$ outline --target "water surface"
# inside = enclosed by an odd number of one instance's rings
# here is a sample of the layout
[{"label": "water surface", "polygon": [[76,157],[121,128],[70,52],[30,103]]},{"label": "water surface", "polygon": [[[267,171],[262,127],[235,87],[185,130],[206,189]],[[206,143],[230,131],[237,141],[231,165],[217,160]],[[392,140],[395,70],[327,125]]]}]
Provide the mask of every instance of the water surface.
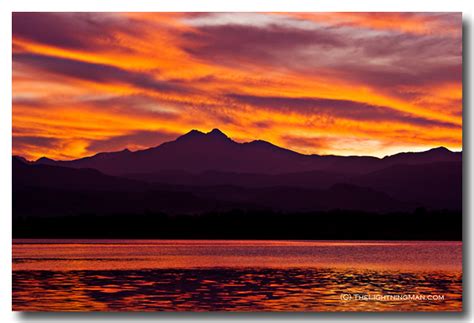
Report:
[{"label": "water surface", "polygon": [[[261,241],[173,240],[15,240],[13,246],[13,309],[29,311],[416,311],[458,311],[462,309],[462,244],[457,242],[363,241]],[[443,299],[393,300],[380,299],[370,300],[355,300],[356,295],[409,295],[443,295]],[[342,299],[343,295],[351,295],[352,300]]]}]

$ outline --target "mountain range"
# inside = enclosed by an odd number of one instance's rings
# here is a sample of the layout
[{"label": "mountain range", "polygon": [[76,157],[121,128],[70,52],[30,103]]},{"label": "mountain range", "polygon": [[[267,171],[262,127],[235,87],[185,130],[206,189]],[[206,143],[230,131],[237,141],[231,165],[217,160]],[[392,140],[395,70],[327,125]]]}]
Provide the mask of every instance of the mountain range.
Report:
[{"label": "mountain range", "polygon": [[451,151],[443,147],[436,148],[423,152],[398,154],[381,158],[362,156],[336,156],[304,155],[260,140],[244,143],[235,142],[219,130],[215,129],[208,133],[193,130],[173,141],[151,148],[134,152],[127,150],[100,153],[90,157],[66,161],[53,160],[44,157],[32,162],[18,156],[13,157],[14,215],[40,215],[72,213],[100,213],[157,211],[189,214],[220,210],[241,209],[269,209],[286,212],[340,209],[385,212],[418,208],[462,210],[462,153]]},{"label": "mountain range", "polygon": [[207,133],[193,130],[173,141],[164,143],[156,147],[132,152],[127,149],[118,152],[100,153],[90,157],[67,161],[56,161],[43,157],[34,163],[77,168],[92,168],[111,175],[118,175],[142,173],[153,173],[162,171],[177,170],[195,173],[210,171],[240,173],[276,174],[311,171],[320,171],[352,174],[363,173],[380,169],[396,164],[418,164],[447,161],[462,161],[462,152],[452,152],[442,146],[425,152],[415,153],[401,153],[380,159],[375,157],[359,156],[334,156],[306,155],[276,146],[268,142],[260,140],[243,143],[237,143],[228,137],[217,128]]}]

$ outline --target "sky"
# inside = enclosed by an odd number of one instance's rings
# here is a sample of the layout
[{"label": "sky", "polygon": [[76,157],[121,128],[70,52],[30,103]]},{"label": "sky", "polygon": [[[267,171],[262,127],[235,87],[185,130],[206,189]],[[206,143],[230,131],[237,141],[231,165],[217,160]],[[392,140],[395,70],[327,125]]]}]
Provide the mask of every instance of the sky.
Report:
[{"label": "sky", "polygon": [[304,154],[368,155],[381,157],[403,151],[421,151],[440,146],[455,150],[462,150],[462,18],[460,13],[13,13],[13,91],[12,95],[13,153],[34,160],[43,156],[55,159],[74,159],[106,151],[137,150],[155,146],[195,129],[205,132],[218,128],[238,143],[260,139]]}]

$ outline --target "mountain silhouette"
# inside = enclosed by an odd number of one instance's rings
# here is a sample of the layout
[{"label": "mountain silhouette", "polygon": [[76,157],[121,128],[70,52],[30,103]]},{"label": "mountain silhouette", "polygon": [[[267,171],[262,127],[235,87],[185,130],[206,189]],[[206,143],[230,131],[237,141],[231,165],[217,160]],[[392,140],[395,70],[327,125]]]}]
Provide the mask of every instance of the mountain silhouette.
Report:
[{"label": "mountain silhouette", "polygon": [[188,186],[150,183],[107,175],[92,169],[76,169],[58,166],[32,164],[13,157],[14,216],[37,215],[41,216],[71,214],[87,214],[91,213],[110,214],[115,212],[140,213],[146,210],[153,212],[182,212],[194,214],[219,210],[245,209],[250,210],[266,209],[285,212],[299,212],[319,210],[346,209],[354,209],[368,211],[379,211],[402,210],[412,206],[392,198],[383,192],[350,184],[337,184],[325,189],[309,187],[296,187],[287,185],[255,188],[226,185]]},{"label": "mountain silhouette", "polygon": [[226,238],[349,239],[461,239],[462,185],[462,153],[452,152],[442,146],[423,152],[405,152],[382,158],[358,156],[331,156],[305,155],[259,140],[243,143],[235,142],[217,128],[207,133],[193,130],[175,140],[147,149],[133,152],[127,149],[115,152],[103,152],[89,157],[67,161],[57,161],[44,157],[32,162],[18,156],[12,156],[12,172],[14,237],[79,237],[206,238]]},{"label": "mountain silhouette", "polygon": [[[462,155],[441,147],[418,153],[401,153],[383,158],[351,156],[347,157],[335,156],[303,155],[260,140],[244,143],[236,143],[217,128],[208,133],[193,130],[175,140],[149,149],[133,152],[126,149],[118,152],[100,153],[90,157],[69,161],[56,161],[43,157],[33,163],[19,157],[13,159],[14,188],[36,187],[40,188],[87,191],[133,192],[158,191],[171,193],[184,192],[189,195],[180,202],[191,204],[188,200],[203,199],[211,208],[220,205],[245,208],[252,207],[263,207],[278,210],[350,209],[371,210],[394,210],[418,207],[461,210],[462,206]],[[165,205],[146,202],[157,210]],[[171,206],[166,203],[166,209],[172,209],[177,205]]]},{"label": "mountain silhouette", "polygon": [[218,129],[214,129],[207,133],[193,130],[173,141],[167,142],[152,148],[132,152],[126,149],[118,152],[100,153],[90,157],[67,161],[56,161],[46,158],[37,159],[36,164],[51,165],[75,168],[92,168],[109,175],[144,174],[151,174],[166,171],[181,171],[196,174],[208,171],[232,173],[248,173],[269,175],[300,172],[321,171],[342,174],[362,174],[382,169],[395,164],[421,164],[429,162],[452,161],[461,161],[462,153],[452,152],[444,148],[438,148],[418,153],[402,153],[380,159],[375,157],[365,156],[335,156],[305,155],[277,146],[265,141],[259,140],[243,143],[235,142]]},{"label": "mountain silhouette", "polygon": [[[360,176],[357,180],[368,186],[377,186],[396,194],[405,189],[417,199],[424,200],[422,188],[430,194],[428,202],[409,202],[393,198],[391,194],[369,187],[363,187],[349,183],[339,183],[324,189],[280,185],[254,188],[229,185],[176,186],[141,182],[103,174],[96,170],[34,164],[22,159],[13,157],[13,238],[103,238],[180,239],[287,239],[400,240],[462,240],[462,216],[459,203],[455,203],[452,208],[433,209],[431,203],[437,191],[433,191],[433,185],[441,184],[435,177],[425,186],[420,186],[424,177],[417,177],[420,169],[430,167],[425,176],[430,176],[445,168],[441,182],[459,174],[455,163],[439,163],[416,165],[398,165],[379,171]],[[454,197],[460,201],[459,187],[453,187],[453,181],[443,182],[446,190],[455,189]],[[391,181],[394,176],[394,185],[379,186],[385,180]],[[405,179],[415,176],[404,184]]]}]

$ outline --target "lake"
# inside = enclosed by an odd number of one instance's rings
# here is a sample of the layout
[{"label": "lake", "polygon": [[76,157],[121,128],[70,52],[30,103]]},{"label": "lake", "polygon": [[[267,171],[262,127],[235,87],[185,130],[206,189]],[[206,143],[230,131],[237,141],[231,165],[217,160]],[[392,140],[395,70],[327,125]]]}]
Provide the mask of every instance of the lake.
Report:
[{"label": "lake", "polygon": [[76,240],[14,239],[13,244],[13,310],[18,311],[462,311],[462,242],[412,241],[271,241],[209,240]]}]

